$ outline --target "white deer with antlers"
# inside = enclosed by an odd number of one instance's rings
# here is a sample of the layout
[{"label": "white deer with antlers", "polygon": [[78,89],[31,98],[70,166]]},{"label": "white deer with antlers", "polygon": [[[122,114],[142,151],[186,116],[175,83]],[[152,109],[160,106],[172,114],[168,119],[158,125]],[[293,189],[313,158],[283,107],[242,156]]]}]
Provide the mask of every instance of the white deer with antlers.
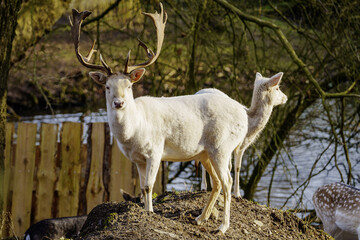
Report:
[{"label": "white deer with antlers", "polygon": [[126,60],[124,72],[113,73],[100,54],[101,66],[89,63],[91,56],[95,50],[93,45],[88,56],[84,58],[79,51],[79,43],[81,23],[90,13],[73,10],[73,18],[71,22],[76,55],[81,64],[88,68],[100,70],[106,73],[96,72],[90,72],[90,76],[98,83],[104,85],[106,89],[106,96],[107,112],[110,129],[115,138],[123,154],[129,159],[136,164],[139,173],[141,190],[144,196],[145,209],[153,212],[152,199],[152,190],[161,161],[187,161],[196,160],[200,161],[209,173],[213,180],[213,188],[208,202],[200,216],[196,218],[197,223],[201,224],[209,218],[217,198],[222,187],[224,194],[224,215],[222,223],[218,230],[224,233],[229,226],[232,179],[228,167],[232,152],[244,140],[248,127],[248,122],[245,107],[229,97],[212,94],[201,94],[166,98],[146,97],[133,98],[132,85],[141,79],[145,71],[144,68],[155,62],[159,55],[164,37],[164,32],[167,16],[163,11],[163,7],[160,3],[161,12],[153,14],[143,13],[152,19],[157,30],[157,50],[156,55],[140,41],[140,45],[146,50],[149,61],[129,67],[130,51]]}]

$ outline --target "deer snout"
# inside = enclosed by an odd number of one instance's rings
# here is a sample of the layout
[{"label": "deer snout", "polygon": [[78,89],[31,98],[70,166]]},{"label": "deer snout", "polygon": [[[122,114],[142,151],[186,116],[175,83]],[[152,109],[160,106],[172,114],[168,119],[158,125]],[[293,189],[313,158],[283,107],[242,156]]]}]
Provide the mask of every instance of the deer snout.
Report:
[{"label": "deer snout", "polygon": [[282,104],[285,104],[286,103],[288,99],[286,95],[284,94],[283,98],[282,99]]},{"label": "deer snout", "polygon": [[114,98],[113,103],[113,108],[119,109],[123,107],[124,105],[124,101],[117,98]]}]

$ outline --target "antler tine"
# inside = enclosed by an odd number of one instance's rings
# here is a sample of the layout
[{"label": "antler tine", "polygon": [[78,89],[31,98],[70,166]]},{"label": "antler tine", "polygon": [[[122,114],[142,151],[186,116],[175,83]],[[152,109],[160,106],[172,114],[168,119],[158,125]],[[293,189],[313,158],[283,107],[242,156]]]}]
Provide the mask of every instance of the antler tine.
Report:
[{"label": "antler tine", "polygon": [[128,73],[128,67],[130,56],[131,50],[129,50],[129,51],[126,58],[125,62],[124,73]]},{"label": "antler tine", "polygon": [[109,75],[111,75],[112,71],[110,67],[106,64],[101,55],[100,54],[100,58],[102,65],[103,66],[90,63],[89,62],[94,52],[98,51],[94,49],[95,44],[95,40],[87,56],[85,57],[82,56],[79,50],[80,33],[81,25],[84,19],[89,16],[92,12],[86,11],[80,12],[73,8],[72,13],[73,19],[69,18],[71,28],[72,36],[75,48],[75,52],[78,59],[81,64],[86,67],[92,69],[97,69],[105,72]]},{"label": "antler tine", "polygon": [[[160,4],[160,10],[161,8],[160,14],[156,12],[154,13],[142,13],[146,16],[150,17],[152,20],[155,26],[157,33],[157,45],[156,54],[150,49],[147,47],[145,43],[138,39],[139,43],[140,46],[144,48],[147,53],[148,59],[146,62],[138,64],[132,66],[128,66],[130,57],[130,51],[128,54],[125,64],[125,73],[129,73],[134,70],[140,68],[146,67],[154,63],[157,59],[161,51],[162,46],[164,38],[164,33],[165,27],[167,20],[167,13],[163,11],[163,6],[161,2]],[[165,14],[165,18],[164,20],[164,16]]]},{"label": "antler tine", "polygon": [[108,74],[109,75],[113,74],[112,73],[112,69],[107,65],[102,56],[102,54],[100,54],[100,60],[102,64],[106,70],[105,70]]},{"label": "antler tine", "polygon": [[96,51],[98,50],[94,49],[96,41],[97,40],[94,40],[91,48],[87,56],[85,57],[84,58],[85,61],[88,62],[90,61],[94,52],[98,52]]}]

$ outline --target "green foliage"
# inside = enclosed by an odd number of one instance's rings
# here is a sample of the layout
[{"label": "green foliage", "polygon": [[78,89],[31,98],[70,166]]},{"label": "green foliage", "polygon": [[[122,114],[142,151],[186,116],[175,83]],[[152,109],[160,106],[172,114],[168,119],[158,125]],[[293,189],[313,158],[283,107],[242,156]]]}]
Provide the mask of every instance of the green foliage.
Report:
[{"label": "green foliage", "polygon": [[152,195],[152,199],[155,199],[158,195],[158,194],[154,192]]},{"label": "green foliage", "polygon": [[13,56],[12,58],[16,60],[21,57],[27,49],[38,41],[45,33],[50,31],[53,26],[58,20],[63,13],[69,8],[70,1],[54,0],[46,0],[42,1],[36,0],[31,0],[23,3],[19,12],[18,25],[16,31],[16,37],[14,42],[13,51]]},{"label": "green foliage", "polygon": [[110,213],[108,217],[105,219],[104,228],[105,229],[107,228],[115,222],[118,216],[118,213],[114,212],[115,213]]}]

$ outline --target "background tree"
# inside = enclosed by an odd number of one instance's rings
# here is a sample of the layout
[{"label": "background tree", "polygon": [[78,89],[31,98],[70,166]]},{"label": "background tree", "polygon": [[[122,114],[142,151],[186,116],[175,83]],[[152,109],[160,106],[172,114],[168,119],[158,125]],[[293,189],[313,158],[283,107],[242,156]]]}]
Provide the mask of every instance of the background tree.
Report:
[{"label": "background tree", "polygon": [[7,108],[6,102],[7,96],[7,86],[8,76],[10,65],[10,60],[12,47],[12,43],[15,35],[15,31],[17,24],[17,18],[20,7],[22,0],[1,0],[0,9],[1,12],[0,17],[0,79],[0,187],[0,211],[2,214],[3,204],[3,199],[4,195],[3,190],[4,178],[5,140],[5,131]]},{"label": "background tree", "polygon": [[2,214],[2,220],[6,220],[3,210],[4,193],[3,192],[4,177],[5,141],[5,130],[8,108],[7,104],[8,86],[9,72],[12,66],[25,57],[25,54],[29,47],[33,46],[55,23],[69,5],[69,1],[53,0],[40,1],[32,0],[24,2],[20,0],[1,0],[0,8],[1,12],[0,17],[0,89],[0,175],[0,211]]}]

